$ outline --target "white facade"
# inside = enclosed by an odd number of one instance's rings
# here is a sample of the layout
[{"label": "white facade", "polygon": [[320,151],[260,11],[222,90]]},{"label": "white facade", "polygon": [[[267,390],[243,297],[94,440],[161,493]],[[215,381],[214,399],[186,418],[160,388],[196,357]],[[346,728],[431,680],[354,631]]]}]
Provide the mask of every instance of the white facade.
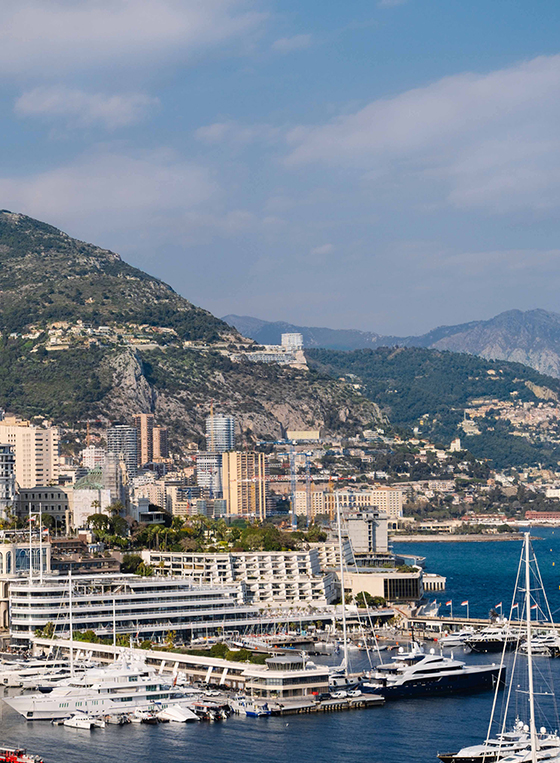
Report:
[{"label": "white facade", "polygon": [[295,351],[303,349],[303,335],[300,333],[283,333],[281,336],[281,345],[289,350]]},{"label": "white facade", "polygon": [[235,419],[231,416],[216,414],[207,417],[206,422],[206,447],[209,452],[226,452],[234,449]]},{"label": "white facade", "polygon": [[348,514],[342,522],[355,554],[382,553],[388,553],[389,549],[388,536],[388,523],[386,515],[376,511],[363,511],[353,514]]},{"label": "white facade", "polygon": [[143,551],[142,555],[146,563],[152,566],[156,574],[189,577],[201,584],[220,585],[243,585],[246,600],[252,603],[269,603],[279,607],[302,603],[313,604],[320,606],[330,604],[336,597],[334,576],[322,573],[320,555],[316,549],[305,551],[271,552],[243,552],[216,554]]},{"label": "white facade", "polygon": [[222,495],[223,486],[222,483],[222,457],[221,453],[199,453],[196,457],[196,467],[197,485],[202,488],[212,493],[213,497],[218,497]]},{"label": "white facade", "polygon": [[[202,586],[185,579],[103,574],[98,575],[81,575],[72,579],[72,616],[73,630],[93,630],[99,636],[111,636],[113,632],[113,606],[117,633],[133,634],[138,639],[161,639],[172,629],[182,639],[214,632],[218,629],[234,629],[251,621],[258,622],[258,609],[240,603],[239,589],[232,586]],[[70,625],[70,583],[68,577],[56,576],[44,576],[43,581],[24,579],[10,583],[11,637],[17,643],[28,643],[38,629],[51,622],[55,625],[55,635],[68,637]]]},{"label": "white facade", "polygon": [[106,451],[93,445],[89,445],[79,453],[83,466],[88,469],[93,469],[98,467],[102,467],[105,463]]}]

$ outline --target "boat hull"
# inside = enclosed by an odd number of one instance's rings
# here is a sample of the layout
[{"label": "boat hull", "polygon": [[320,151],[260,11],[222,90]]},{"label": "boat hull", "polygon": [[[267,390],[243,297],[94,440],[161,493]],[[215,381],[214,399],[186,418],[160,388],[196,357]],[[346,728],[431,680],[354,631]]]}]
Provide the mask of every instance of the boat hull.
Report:
[{"label": "boat hull", "polygon": [[[481,653],[494,653],[501,652],[504,648],[504,641],[499,639],[487,639],[479,641],[475,640],[468,640],[464,643],[474,652]],[[517,644],[516,640],[511,640],[506,642],[505,647],[505,651],[511,651],[515,649]]]}]

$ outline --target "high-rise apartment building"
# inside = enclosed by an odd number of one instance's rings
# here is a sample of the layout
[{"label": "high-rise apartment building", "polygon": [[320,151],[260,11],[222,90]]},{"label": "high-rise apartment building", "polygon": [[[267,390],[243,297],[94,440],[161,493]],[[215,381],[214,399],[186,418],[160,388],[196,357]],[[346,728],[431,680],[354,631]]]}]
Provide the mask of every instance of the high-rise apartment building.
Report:
[{"label": "high-rise apartment building", "polygon": [[267,474],[267,462],[264,454],[256,452],[235,452],[231,451],[222,454],[222,474],[223,496],[227,500],[228,515],[235,515],[262,520],[266,517],[268,493]]},{"label": "high-rise apartment building", "polygon": [[0,442],[12,446],[15,459],[15,478],[18,485],[27,488],[58,483],[59,471],[59,430],[55,427],[39,427],[31,425],[29,421],[25,421],[14,417],[6,417],[0,423]]},{"label": "high-rise apartment building", "polygon": [[7,510],[13,507],[15,499],[15,456],[13,450],[13,446],[5,444],[0,444],[0,519],[6,517]]},{"label": "high-rise apartment building", "polygon": [[153,427],[153,461],[157,461],[162,459],[166,459],[169,457],[168,442],[168,433],[167,428],[161,427]]},{"label": "high-rise apartment building", "polygon": [[218,452],[222,453],[233,450],[234,446],[234,440],[235,420],[233,417],[221,414],[207,416],[206,423],[206,437],[207,451],[212,452]]},{"label": "high-rise apartment building", "polygon": [[114,454],[126,464],[127,474],[129,479],[136,475],[138,462],[138,454],[137,431],[136,427],[124,425],[114,425],[107,430],[107,447],[108,453]]},{"label": "high-rise apartment building", "polygon": [[133,417],[134,425],[137,431],[137,465],[140,467],[153,461],[153,441],[154,415],[150,413],[137,414]]},{"label": "high-rise apartment building", "polygon": [[210,497],[217,498],[222,496],[223,487],[222,482],[222,454],[218,453],[203,453],[198,454],[196,458],[196,465],[197,485],[205,490]]}]

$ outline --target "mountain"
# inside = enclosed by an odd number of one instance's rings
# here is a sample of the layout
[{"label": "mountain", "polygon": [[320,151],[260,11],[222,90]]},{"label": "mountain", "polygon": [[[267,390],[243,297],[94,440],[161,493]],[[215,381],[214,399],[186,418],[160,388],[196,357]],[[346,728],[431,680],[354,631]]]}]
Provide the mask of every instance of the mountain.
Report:
[{"label": "mountain", "polygon": [[278,439],[287,428],[323,428],[330,432],[351,432],[381,419],[377,406],[357,393],[350,384],[337,381],[320,372],[251,363],[243,354],[253,343],[221,320],[174,292],[167,284],[123,262],[117,254],[77,240],[41,221],[3,210],[0,216],[0,407],[26,417],[47,418],[69,430],[66,446],[78,448],[86,420],[98,420],[102,427],[112,420],[130,421],[135,412],[153,412],[159,424],[169,426],[173,449],[182,449],[190,441],[203,442],[204,422],[213,401],[214,409],[235,415],[244,441],[250,443],[257,439]]},{"label": "mountain", "polygon": [[445,350],[476,355],[489,359],[508,360],[530,366],[542,373],[560,378],[560,314],[539,309],[528,311],[510,310],[485,321],[476,321],[453,326],[441,326],[423,335],[406,337],[386,336],[358,330],[339,330],[311,327],[302,327],[280,322],[271,323],[242,316],[228,315],[223,320],[259,343],[279,343],[281,332],[290,331],[302,333],[305,346],[310,348],[319,347],[336,350],[373,349],[385,346],[421,347]]},{"label": "mountain", "polygon": [[[516,363],[483,359],[472,355],[422,348],[392,347],[373,350],[339,351],[316,349],[305,350],[311,367],[359,385],[365,396],[379,404],[394,426],[402,425],[409,429],[415,428],[419,436],[446,445],[459,436],[463,446],[477,457],[491,459],[498,468],[540,464],[556,469],[560,458],[559,419],[545,417],[545,409],[538,407],[541,402],[557,404],[560,399],[560,380],[540,373],[529,367]],[[516,416],[509,418],[514,402],[531,404],[531,411],[515,425]],[[475,425],[462,428],[467,408],[469,422]]]},{"label": "mountain", "polygon": [[255,318],[230,314],[222,318],[224,322],[237,329],[242,334],[254,340],[259,344],[281,344],[281,333],[302,333],[304,342],[304,346],[309,348],[320,347],[337,350],[349,350],[383,346],[382,336],[374,333],[356,330],[333,329],[320,327],[305,327],[283,322],[269,322]]}]

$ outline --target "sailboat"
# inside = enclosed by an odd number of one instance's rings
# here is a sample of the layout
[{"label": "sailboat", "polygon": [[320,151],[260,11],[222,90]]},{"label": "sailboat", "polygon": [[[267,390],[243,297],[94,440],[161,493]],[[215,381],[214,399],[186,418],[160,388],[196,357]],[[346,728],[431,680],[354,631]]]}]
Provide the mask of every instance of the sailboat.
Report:
[{"label": "sailboat", "polygon": [[[537,729],[535,706],[535,695],[533,656],[533,631],[532,612],[540,606],[535,597],[536,592],[540,590],[545,598],[548,615],[552,620],[537,562],[531,546],[529,533],[525,533],[523,546],[512,604],[512,611],[520,605],[515,600],[523,570],[524,572],[523,603],[524,615],[523,628],[516,633],[517,644],[511,676],[498,734],[491,734],[497,707],[498,692],[495,693],[486,740],[480,744],[464,748],[455,753],[439,753],[438,758],[444,763],[541,763],[545,761],[551,763],[560,763],[560,738],[556,732],[551,733],[543,726]],[[526,720],[517,717],[511,727],[507,729],[509,705],[512,695],[516,692],[527,697],[528,715]],[[515,682],[515,665],[519,656],[526,653],[527,673],[527,690],[522,690]],[[503,667],[506,649],[504,645],[501,664]],[[553,698],[552,691],[540,693]],[[512,619],[511,614],[506,628],[510,628]],[[532,579],[537,587],[531,588]],[[525,636],[522,649],[520,643]]]}]

